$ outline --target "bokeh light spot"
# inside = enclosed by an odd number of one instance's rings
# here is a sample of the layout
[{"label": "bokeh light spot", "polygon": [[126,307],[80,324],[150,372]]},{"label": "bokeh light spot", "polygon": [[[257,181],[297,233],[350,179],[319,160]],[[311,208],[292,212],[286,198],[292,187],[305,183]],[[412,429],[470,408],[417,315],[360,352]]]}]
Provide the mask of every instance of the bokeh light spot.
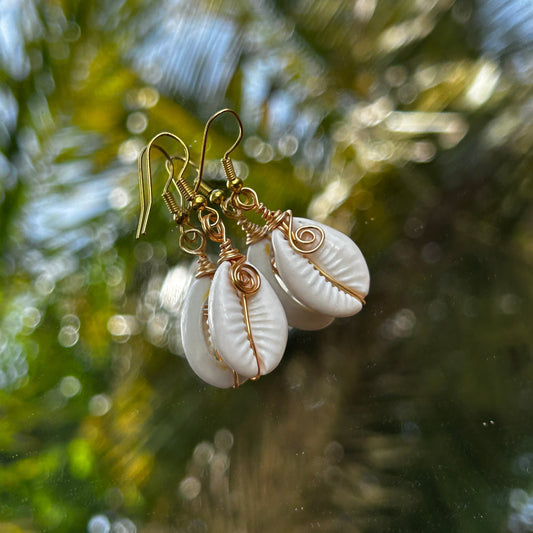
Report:
[{"label": "bokeh light spot", "polygon": [[110,207],[116,210],[119,210],[127,207],[130,202],[130,196],[128,192],[125,188],[121,187],[116,187],[111,190],[108,196],[108,200]]},{"label": "bokeh light spot", "polygon": [[119,159],[123,164],[128,165],[136,161],[138,156],[144,145],[144,141],[136,138],[132,138],[125,141],[121,144],[118,150],[118,155]]},{"label": "bokeh light spot", "polygon": [[199,466],[206,466],[211,461],[214,456],[215,452],[214,446],[210,442],[204,441],[198,444],[195,448],[193,454],[193,459],[195,463]]},{"label": "bokeh light spot", "polygon": [[112,405],[112,401],[107,395],[103,394],[99,394],[92,397],[89,402],[89,411],[91,415],[96,416],[102,416],[106,414],[110,409]]},{"label": "bokeh light spot", "polygon": [[135,134],[139,134],[143,132],[146,128],[148,124],[148,119],[144,112],[134,112],[129,115],[127,119],[127,127],[130,132]]},{"label": "bokeh light spot", "polygon": [[60,329],[58,336],[58,341],[63,347],[68,348],[72,347],[77,343],[79,339],[79,335],[78,330],[71,326],[66,326]]},{"label": "bokeh light spot", "polygon": [[105,515],[94,515],[89,521],[87,528],[87,533],[110,533],[111,528],[110,523],[108,519]]},{"label": "bokeh light spot", "polygon": [[62,395],[67,398],[71,398],[75,396],[80,392],[82,387],[80,381],[76,377],[72,376],[66,376],[60,381],[59,389]]},{"label": "bokeh light spot", "polygon": [[201,488],[201,482],[197,478],[193,476],[189,476],[184,479],[180,482],[179,488],[179,492],[184,499],[188,500],[192,500],[196,498],[200,494]]},{"label": "bokeh light spot", "polygon": [[226,428],[222,428],[215,433],[214,442],[217,449],[226,453],[230,451],[232,447],[234,442],[234,438],[232,432]]},{"label": "bokeh light spot", "polygon": [[156,105],[159,99],[159,92],[155,88],[151,87],[145,87],[140,89],[137,96],[137,101],[139,106],[145,108],[150,108]]}]

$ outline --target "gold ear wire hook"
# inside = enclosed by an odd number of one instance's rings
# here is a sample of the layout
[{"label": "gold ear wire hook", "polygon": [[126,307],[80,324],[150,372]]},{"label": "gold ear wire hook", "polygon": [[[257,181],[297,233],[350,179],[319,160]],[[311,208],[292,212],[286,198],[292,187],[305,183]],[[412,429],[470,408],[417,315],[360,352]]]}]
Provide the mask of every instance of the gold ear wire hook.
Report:
[{"label": "gold ear wire hook", "polygon": [[[136,238],[139,238],[145,217],[146,213],[145,214],[146,208],[145,191],[144,172],[142,166],[143,158],[147,152],[148,146],[145,146],[139,154],[138,159],[138,165],[139,187],[141,208],[141,212],[137,229]],[[168,161],[171,157],[163,148],[158,145],[154,144],[153,147],[159,150]],[[150,188],[150,203],[152,202],[151,187]],[[170,169],[173,177],[173,168]]]},{"label": "gold ear wire hook", "polygon": [[[157,148],[168,160],[172,160],[168,153],[158,145],[154,144],[156,140],[162,137],[167,136],[181,144],[185,152],[184,165],[176,180],[174,176],[173,164],[163,190],[163,195],[167,194],[171,183],[179,183],[182,179],[184,173],[190,161],[190,154],[188,148],[181,138],[169,132],[161,132],[152,139],[143,151],[139,155],[138,161],[139,175],[139,182],[141,206],[141,213],[138,225],[136,237],[138,238],[146,232],[146,228],[153,200],[153,192],[151,164],[151,152],[152,148]],[[145,178],[142,166],[142,161],[145,154],[147,161],[148,203],[146,203],[145,194]]]},{"label": "gold ear wire hook", "polygon": [[225,113],[229,113],[233,115],[237,121],[239,126],[239,133],[238,137],[231,147],[226,151],[222,160],[224,166],[224,161],[231,161],[229,158],[229,154],[237,147],[243,138],[244,130],[242,122],[238,114],[233,109],[226,108],[219,111],[210,117],[206,124],[204,131],[202,147],[197,181],[194,190],[195,194],[197,193],[202,181],[203,177],[204,165],[208,133],[210,127],[214,120]]},{"label": "gold ear wire hook", "polygon": [[[173,172],[173,161],[176,160],[185,161],[185,157],[178,155],[173,155],[175,156],[170,156],[166,163],[167,169],[169,172]],[[200,193],[208,197],[214,189],[202,181],[199,186]],[[190,159],[189,163],[196,171],[198,176],[199,170],[199,166]],[[177,183],[176,186],[179,191],[179,186]],[[194,192],[192,190],[191,194]]]}]

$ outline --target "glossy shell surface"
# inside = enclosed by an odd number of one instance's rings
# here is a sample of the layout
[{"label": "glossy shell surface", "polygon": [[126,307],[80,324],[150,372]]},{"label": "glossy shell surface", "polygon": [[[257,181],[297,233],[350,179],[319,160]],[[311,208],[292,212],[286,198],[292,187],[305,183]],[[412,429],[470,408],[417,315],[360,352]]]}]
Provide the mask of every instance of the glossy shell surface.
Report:
[{"label": "glossy shell surface", "polygon": [[212,346],[203,311],[205,302],[207,301],[212,281],[210,277],[206,276],[192,281],[186,296],[182,313],[181,324],[182,341],[186,358],[193,371],[205,382],[218,388],[228,388],[233,386],[234,382],[233,372],[223,361],[219,361]]},{"label": "glossy shell surface", "polygon": [[362,302],[327,279],[316,267],[320,269],[339,284],[356,291],[364,296],[368,294],[370,279],[368,268],[362,253],[355,243],[346,235],[328,226],[308,219],[294,217],[293,222],[293,231],[302,226],[313,225],[321,228],[325,236],[322,246],[315,252],[304,254],[295,251],[279,229],[274,230],[271,235],[277,269],[281,278],[291,293],[306,306],[323,314],[338,317],[350,316],[362,310]]},{"label": "glossy shell surface", "polygon": [[[244,315],[241,293],[233,286],[230,275],[230,263],[226,260],[218,268],[214,276],[209,296],[209,327],[214,344],[224,361],[241,375],[247,378],[254,378],[258,373],[258,363],[251,346]],[[246,295],[251,333],[259,358],[261,375],[269,373],[279,364],[286,346],[288,330],[287,320],[282,306],[274,291],[260,272],[261,286],[255,294]]]},{"label": "glossy shell surface", "polygon": [[247,256],[248,261],[258,269],[263,274],[270,284],[278,297],[285,311],[289,326],[303,330],[318,330],[327,327],[334,319],[334,317],[324,315],[303,305],[284,290],[277,280],[271,264],[271,244],[270,239],[265,238],[253,244],[248,247]]}]

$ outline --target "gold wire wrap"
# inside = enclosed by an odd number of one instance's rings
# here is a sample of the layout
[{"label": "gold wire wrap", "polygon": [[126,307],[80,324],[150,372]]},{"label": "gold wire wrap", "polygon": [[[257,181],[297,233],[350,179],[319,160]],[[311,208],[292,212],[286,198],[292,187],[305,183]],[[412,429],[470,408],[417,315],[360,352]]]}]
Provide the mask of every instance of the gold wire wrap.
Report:
[{"label": "gold wire wrap", "polygon": [[165,191],[162,195],[164,201],[171,214],[176,215],[181,214],[181,209],[177,203],[176,199],[174,197],[170,191]]},{"label": "gold wire wrap", "polygon": [[246,245],[252,245],[262,240],[268,234],[268,230],[267,225],[261,226],[252,222],[248,220],[244,218],[237,222],[242,228],[246,233]]},{"label": "gold wire wrap", "polygon": [[233,163],[232,159],[228,157],[224,157],[221,161],[224,170],[228,181],[230,181],[238,179]]},{"label": "gold wire wrap", "polygon": [[203,254],[199,254],[197,264],[197,272],[195,275],[196,278],[206,277],[213,277],[216,270],[216,267],[206,254],[202,253]]},{"label": "gold wire wrap", "polygon": [[245,320],[245,325],[249,342],[254,356],[255,357],[258,369],[256,376],[250,378],[253,382],[259,379],[261,375],[261,371],[260,360],[255,343],[253,338],[249,316],[248,306],[246,294],[241,293],[241,305],[243,309],[243,313]]},{"label": "gold wire wrap", "polygon": [[232,242],[228,239],[227,239],[220,244],[220,253],[219,257],[218,264],[220,264],[225,261],[240,261],[245,256],[240,253],[237,249],[232,247]]},{"label": "gold wire wrap", "polygon": [[228,260],[231,264],[230,274],[232,283],[236,289],[243,293],[253,295],[259,290],[261,283],[259,274],[253,266],[246,262],[245,256],[232,246],[231,240],[226,237],[225,227],[220,220],[220,216],[218,212],[211,208],[207,207],[202,212],[208,212],[200,216],[202,227],[206,235],[212,240],[220,243],[219,264]]},{"label": "gold wire wrap", "polygon": [[[236,208],[243,211],[259,210],[260,203],[256,192],[252,189],[248,187],[244,187],[238,192],[233,192],[230,198],[232,202]],[[229,181],[229,175],[228,178]]]},{"label": "gold wire wrap", "polygon": [[249,263],[247,263],[243,255],[242,259],[232,262],[230,270],[230,275],[232,283],[237,290],[244,294],[251,295],[255,294],[260,289],[261,283],[261,279],[257,270],[254,266]]},{"label": "gold wire wrap", "polygon": [[[197,229],[189,226],[187,229],[182,225],[180,227],[180,232],[179,245],[183,251],[192,255],[199,255],[205,250],[206,242],[205,236]],[[197,245],[194,244],[198,241]]]},{"label": "gold wire wrap", "polygon": [[198,215],[204,232],[213,242],[223,243],[227,240],[225,227],[221,220],[218,212],[212,208],[206,207],[200,211]]},{"label": "gold wire wrap", "polygon": [[288,239],[290,244],[293,249],[303,254],[310,254],[317,251],[323,244],[325,237],[324,231],[320,227],[312,225],[307,225],[301,226],[295,231],[293,231],[293,217],[292,213],[289,209],[286,213],[287,215],[287,219],[283,224],[287,226],[282,229]]},{"label": "gold wire wrap", "polygon": [[194,198],[195,194],[193,190],[188,184],[185,180],[179,180],[176,182],[179,190],[182,196],[185,200],[190,201]]},{"label": "gold wire wrap", "polygon": [[311,261],[310,262],[312,265],[325,279],[336,287],[340,290],[350,295],[359,301],[363,305],[367,305],[363,294],[356,290],[348,287],[333,278],[328,274],[324,271],[317,265]]},{"label": "gold wire wrap", "polygon": [[243,211],[257,211],[265,221],[266,232],[270,232],[276,229],[280,229],[289,242],[292,248],[300,254],[310,254],[317,251],[323,244],[325,236],[324,232],[320,227],[312,225],[305,225],[293,230],[293,216],[292,211],[288,210],[284,212],[279,210],[275,211],[271,211],[261,202],[259,202],[257,194],[254,190],[244,186],[239,192],[232,193],[230,199],[236,209]]},{"label": "gold wire wrap", "polygon": [[[184,252],[198,256],[196,278],[206,277],[204,276],[213,277],[216,270],[216,267],[207,255],[205,250],[206,246],[206,239],[204,234],[199,230],[187,225],[187,230],[184,224],[179,225],[180,231],[179,246]],[[198,244],[194,244],[198,241]]]},{"label": "gold wire wrap", "polygon": [[222,212],[229,218],[236,220],[237,224],[241,227],[246,234],[246,244],[251,245],[257,243],[265,237],[269,231],[266,225],[261,226],[248,220],[243,214],[241,210],[235,207],[235,205],[231,202],[231,198],[227,198],[221,205]]}]

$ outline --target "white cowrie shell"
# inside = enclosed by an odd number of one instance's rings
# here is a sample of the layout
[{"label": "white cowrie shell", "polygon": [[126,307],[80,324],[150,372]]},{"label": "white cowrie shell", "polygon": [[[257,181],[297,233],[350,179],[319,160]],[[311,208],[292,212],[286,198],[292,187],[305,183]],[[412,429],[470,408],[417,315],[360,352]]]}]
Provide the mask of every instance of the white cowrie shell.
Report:
[{"label": "white cowrie shell", "polygon": [[276,278],[272,266],[270,257],[271,251],[271,242],[269,238],[264,238],[248,247],[247,256],[248,261],[258,269],[266,278],[279,299],[285,311],[289,326],[302,330],[318,330],[326,327],[334,321],[334,317],[325,315],[309,308],[302,304],[285,291]]},{"label": "white cowrie shell", "polygon": [[181,321],[182,342],[187,360],[193,371],[205,382],[218,388],[228,388],[234,386],[234,378],[233,371],[224,362],[217,359],[215,351],[210,341],[203,311],[211,286],[212,280],[208,275],[194,280],[190,286],[186,296],[182,312]]},{"label": "white cowrie shell", "polygon": [[[246,325],[241,292],[234,287],[230,275],[231,263],[225,260],[217,269],[212,284],[208,301],[208,322],[213,342],[220,355],[229,366],[246,378],[254,378],[258,373],[258,363],[253,351]],[[283,308],[274,291],[262,274],[258,272],[262,284],[257,292],[245,296],[248,313],[251,334],[259,360],[261,375],[269,373],[279,364],[286,346],[288,331],[287,321]]]},{"label": "white cowrie shell", "polygon": [[[293,295],[308,307],[326,315],[337,317],[351,316],[362,309],[361,301],[341,288],[343,286],[364,296],[368,294],[370,278],[368,268],[360,249],[348,236],[328,226],[308,219],[294,217],[293,222],[293,231],[302,226],[315,225],[324,231],[324,242],[318,250],[305,254],[296,252],[279,229],[272,231],[272,241],[277,269],[280,277]],[[316,269],[314,265],[321,269],[331,280],[329,280]]]}]

